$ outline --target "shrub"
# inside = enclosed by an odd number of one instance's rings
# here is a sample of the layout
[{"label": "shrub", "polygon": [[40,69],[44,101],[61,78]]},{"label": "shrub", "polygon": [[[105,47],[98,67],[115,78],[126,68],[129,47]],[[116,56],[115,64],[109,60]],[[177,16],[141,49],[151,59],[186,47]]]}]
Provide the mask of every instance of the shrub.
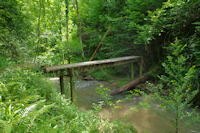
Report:
[{"label": "shrub", "polygon": [[[170,111],[174,113],[175,115],[173,122],[173,124],[176,130],[176,133],[180,132],[179,126],[181,121],[185,120],[189,117],[190,118],[194,115],[194,111],[190,111],[186,110],[189,108],[192,110],[191,108],[192,104],[191,103],[193,99],[198,92],[199,90],[195,88],[192,87],[195,80],[195,75],[196,71],[195,66],[191,66],[187,64],[188,57],[182,54],[185,49],[186,45],[181,45],[178,40],[174,43],[170,43],[172,44],[168,47],[168,49],[172,55],[168,56],[167,55],[167,59],[162,65],[164,69],[165,73],[166,74],[159,76],[161,83],[158,87],[155,92],[155,97],[160,99],[163,108]],[[197,116],[195,120],[200,120]]]}]

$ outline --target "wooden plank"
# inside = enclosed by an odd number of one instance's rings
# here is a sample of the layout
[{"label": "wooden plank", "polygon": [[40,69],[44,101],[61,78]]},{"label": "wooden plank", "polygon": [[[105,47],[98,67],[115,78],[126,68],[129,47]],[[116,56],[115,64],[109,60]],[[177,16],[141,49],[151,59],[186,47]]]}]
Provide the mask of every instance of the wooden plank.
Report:
[{"label": "wooden plank", "polygon": [[137,60],[130,60],[130,61],[116,62],[112,63],[100,64],[88,66],[85,66],[76,68],[74,69],[80,72],[86,71],[89,70],[89,71],[92,70],[103,68],[114,66],[123,65],[124,64],[128,64],[133,62],[137,62]]},{"label": "wooden plank", "polygon": [[80,70],[83,69],[89,69],[87,68],[94,69],[100,67],[105,67],[117,65],[127,64],[127,63],[140,61],[141,57],[139,56],[126,56],[128,57],[124,57],[109,59],[93,61],[83,62],[79,63],[69,64],[57,66],[49,67],[44,69],[45,72],[58,71],[67,69],[71,69],[73,68],[77,70],[80,69]]}]

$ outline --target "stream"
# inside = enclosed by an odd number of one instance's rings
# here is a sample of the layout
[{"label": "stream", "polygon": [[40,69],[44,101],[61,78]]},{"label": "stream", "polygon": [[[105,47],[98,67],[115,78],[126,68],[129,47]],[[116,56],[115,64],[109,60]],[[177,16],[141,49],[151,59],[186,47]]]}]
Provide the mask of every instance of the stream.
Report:
[{"label": "stream", "polygon": [[[136,129],[137,129],[138,133],[175,133],[174,127],[173,127],[171,122],[169,121],[173,120],[174,116],[170,113],[163,110],[159,108],[159,105],[144,97],[133,96],[128,99],[130,100],[127,99],[127,95],[121,94],[119,95],[114,96],[114,101],[122,101],[124,102],[120,102],[113,107],[105,107],[100,111],[100,115],[104,116],[110,120],[120,120],[126,123],[132,124]],[[108,88],[112,90],[115,89],[119,88],[116,83],[110,83],[102,81],[93,81],[77,80],[75,84],[75,104],[77,104],[79,108],[85,111],[92,109],[92,103],[97,103],[101,101],[102,101],[102,99],[100,95],[96,93],[96,88],[103,84],[104,88]],[[200,124],[198,123],[199,124],[194,124],[193,123],[191,127],[185,127],[181,125],[180,132],[181,133],[200,133]],[[58,78],[50,78],[50,80],[54,82],[57,89],[58,87],[59,89],[59,82]],[[68,80],[69,79],[65,79],[65,84]],[[64,86],[68,86],[67,84]]]}]

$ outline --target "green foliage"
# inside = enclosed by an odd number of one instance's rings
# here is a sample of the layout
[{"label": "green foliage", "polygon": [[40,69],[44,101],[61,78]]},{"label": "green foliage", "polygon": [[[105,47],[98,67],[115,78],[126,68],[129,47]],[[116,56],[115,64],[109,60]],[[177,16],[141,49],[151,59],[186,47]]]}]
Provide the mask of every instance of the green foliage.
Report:
[{"label": "green foliage", "polygon": [[114,127],[120,128],[119,129],[119,130],[115,132],[118,133],[123,133],[121,132],[128,133],[137,133],[137,131],[133,128],[131,124],[124,123],[120,121],[114,121]]},{"label": "green foliage", "polygon": [[101,99],[102,97],[105,103],[105,105],[112,105],[113,104],[111,100],[111,97],[109,93],[111,90],[108,88],[104,88],[102,84],[100,87],[96,88],[96,93],[100,95],[101,97]]},{"label": "green foliage", "polygon": [[[89,73],[94,77],[95,77],[96,80],[100,80],[107,81],[111,78],[106,74],[108,74],[107,70],[95,70]],[[106,71],[106,72],[105,73],[105,71]]]},{"label": "green foliage", "polygon": [[148,40],[142,40],[146,43],[149,44],[152,40],[157,39],[160,37],[167,36],[171,36],[170,38],[166,38],[166,42],[167,44],[170,39],[174,39],[176,37],[181,37],[179,36],[185,37],[192,34],[194,29],[193,28],[187,28],[191,26],[193,22],[198,19],[198,15],[196,14],[199,14],[198,8],[200,3],[196,0],[192,1],[188,1],[180,0],[170,1],[170,0],[166,2],[165,2],[160,9],[156,9],[156,11],[152,12],[148,12],[149,22],[149,24],[144,25],[138,33],[139,37],[140,37]]},{"label": "green foliage", "polygon": [[84,112],[80,112],[75,105],[70,103],[68,99],[66,99],[56,92],[52,85],[46,81],[45,77],[40,74],[41,73],[36,73],[30,70],[20,69],[16,69],[12,70],[8,70],[3,73],[0,78],[1,79],[0,84],[0,131],[8,133],[11,132],[74,132],[110,132],[118,132],[125,131],[134,132],[133,128],[129,127],[128,129],[126,128],[119,127],[120,125],[115,123],[111,123],[107,120],[97,115],[94,111]]},{"label": "green foliage", "polygon": [[175,115],[175,119],[173,120],[173,124],[176,129],[176,132],[179,132],[180,124],[181,121],[186,120],[186,118],[194,116],[193,112],[186,111],[189,107],[191,110],[192,102],[192,101],[198,92],[199,90],[192,87],[196,78],[195,76],[196,70],[195,66],[189,66],[187,63],[188,57],[182,54],[185,49],[186,45],[181,45],[179,41],[175,41],[177,42],[171,44],[168,48],[169,52],[170,51],[171,55],[167,56],[167,60],[162,64],[164,68],[165,74],[166,75],[162,75],[158,78],[160,78],[161,83],[155,91],[155,95],[159,100],[162,104],[161,107],[174,113]]},{"label": "green foliage", "polygon": [[23,40],[26,39],[27,39],[29,35],[30,30],[28,18],[23,14],[21,9],[23,5],[16,0],[9,1],[11,0],[5,0],[0,2],[0,45],[0,56],[5,56],[15,58],[19,55],[19,51],[23,53],[25,47],[24,43],[28,41]]},{"label": "green foliage", "polygon": [[0,61],[1,59],[0,64],[0,72],[6,68],[8,66],[9,62],[7,58],[3,56],[0,56]]},{"label": "green foliage", "polygon": [[142,46],[131,45],[135,43],[135,37],[138,29],[142,24],[146,23],[145,17],[148,10],[152,11],[161,6],[161,5],[164,0],[144,0],[119,0],[107,1],[101,0],[97,1],[93,0],[88,2],[81,1],[84,3],[84,7],[81,11],[82,20],[83,26],[83,35],[84,43],[87,44],[85,49],[86,53],[86,56],[90,57],[95,49],[111,23],[112,27],[109,35],[104,40],[100,49],[95,57],[97,59],[102,59],[121,56],[130,55],[134,52],[135,55],[141,54],[141,51],[145,51]]},{"label": "green foliage", "polygon": [[[26,1],[14,0],[10,1],[6,0],[1,2],[0,3],[0,27],[1,31],[0,32],[0,54],[7,57],[11,57],[12,59],[21,60],[27,60],[31,61],[34,57],[39,55],[36,62],[42,63],[55,64],[59,64],[63,63],[63,58],[67,64],[68,57],[72,55],[75,56],[80,53],[81,46],[80,45],[76,38],[73,37],[76,32],[76,27],[69,21],[69,26],[70,42],[66,42],[66,27],[65,4],[66,1],[61,0],[55,1],[56,0],[50,1],[41,0],[31,1]],[[72,3],[68,2],[70,10],[72,9],[71,5]],[[71,13],[69,13],[69,19],[71,18]]]},{"label": "green foliage", "polygon": [[134,96],[138,96],[142,94],[143,92],[142,91],[138,89],[133,89],[135,90],[131,90],[129,91],[130,95]]},{"label": "green foliage", "polygon": [[195,27],[192,23],[198,23],[199,21],[199,16],[198,14],[200,13],[198,9],[200,5],[200,2],[197,0],[188,1],[184,0],[169,0],[166,2],[164,2],[161,8],[158,8],[154,11],[150,11],[148,12],[148,16],[146,17],[147,21],[146,25],[141,26],[137,32],[136,38],[136,42],[140,44],[145,43],[147,48],[148,48],[153,56],[154,60],[159,61],[164,55],[165,57],[165,53],[163,49],[164,46],[167,46],[178,37],[179,39],[183,41],[183,44],[188,43],[190,43],[191,35],[192,37],[195,33]]}]

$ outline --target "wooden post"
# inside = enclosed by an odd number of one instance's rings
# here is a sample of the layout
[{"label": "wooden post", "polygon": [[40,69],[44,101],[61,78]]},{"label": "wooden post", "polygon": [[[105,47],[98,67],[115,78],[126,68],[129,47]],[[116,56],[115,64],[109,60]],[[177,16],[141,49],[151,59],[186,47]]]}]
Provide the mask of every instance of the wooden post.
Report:
[{"label": "wooden post", "polygon": [[60,89],[62,96],[64,93],[64,71],[60,71],[60,78],[59,76],[60,82]]},{"label": "wooden post", "polygon": [[142,76],[143,68],[143,58],[141,56],[140,67],[140,78]]},{"label": "wooden post", "polygon": [[70,85],[71,97],[71,101],[74,102],[74,69],[70,69],[69,71],[70,79]]},{"label": "wooden post", "polygon": [[134,63],[131,63],[131,80],[134,80]]}]

